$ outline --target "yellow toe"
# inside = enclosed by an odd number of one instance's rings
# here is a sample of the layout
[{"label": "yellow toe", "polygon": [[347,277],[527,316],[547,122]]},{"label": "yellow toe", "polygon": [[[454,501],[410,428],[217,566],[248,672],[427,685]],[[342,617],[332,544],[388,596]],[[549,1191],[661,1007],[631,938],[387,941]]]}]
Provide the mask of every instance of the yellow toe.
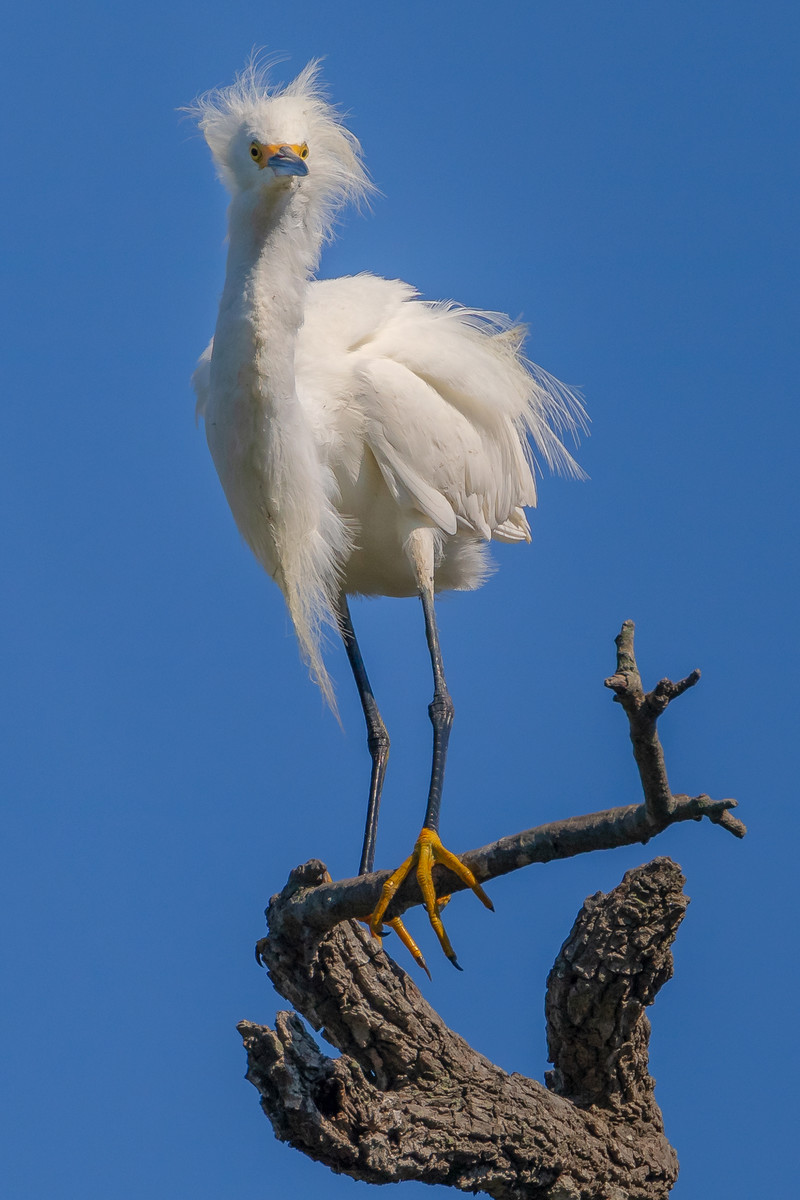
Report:
[{"label": "yellow toe", "polygon": [[[380,936],[384,916],[395,894],[413,868],[415,871],[430,923],[446,956],[457,969],[461,970],[439,914],[451,897],[437,898],[432,877],[433,867],[438,863],[448,868],[467,886],[471,889],[486,907],[493,911],[493,904],[470,870],[457,857],[444,847],[437,833],[424,827],[418,838],[411,856],[395,870],[383,886],[378,904],[369,919],[370,929],[374,936]],[[398,918],[388,922],[420,966],[430,975],[421,952]]]},{"label": "yellow toe", "polygon": [[380,936],[380,932],[384,915],[395,894],[414,865],[416,852],[416,847],[414,852],[393,872],[383,885],[380,898],[376,907],[369,919],[370,929],[374,936]]}]

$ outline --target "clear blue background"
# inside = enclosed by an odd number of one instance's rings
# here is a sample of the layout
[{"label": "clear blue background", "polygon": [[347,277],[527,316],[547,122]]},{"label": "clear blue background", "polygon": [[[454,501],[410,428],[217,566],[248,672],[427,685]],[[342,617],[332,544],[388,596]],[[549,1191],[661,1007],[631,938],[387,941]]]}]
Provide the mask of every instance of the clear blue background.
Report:
[{"label": "clear blue background", "polygon": [[[595,424],[580,453],[591,482],[544,481],[532,548],[497,548],[498,573],[480,593],[444,599],[439,612],[456,717],[443,816],[444,838],[458,851],[549,819],[639,799],[624,717],[605,689],[620,621],[633,616],[646,682],[703,668],[703,682],[666,714],[662,730],[674,790],[737,796],[751,833],[743,844],[710,825],[680,825],[651,844],[524,870],[492,885],[496,916],[461,896],[446,913],[465,973],[440,960],[420,914],[411,917],[435,972],[426,994],[454,1028],[502,1066],[541,1077],[546,1066],[542,1006],[546,973],[583,899],[657,853],[682,863],[692,904],[676,945],[676,974],[651,1010],[657,1095],[682,1163],[677,1200],[790,1195],[796,1173],[786,1145],[795,1132],[797,981],[790,941],[796,904],[797,363],[796,358],[796,5],[777,3],[310,3],[143,3],[133,6],[34,4],[5,19],[3,146],[5,243],[2,468],[3,505],[4,971],[5,1197],[212,1200],[236,1196],[365,1197],[368,1187],[334,1175],[274,1140],[244,1073],[237,1019],[270,1022],[282,1003],[252,959],[266,900],[297,862],[319,855],[337,876],[356,869],[368,765],[358,705],[342,651],[331,652],[345,727],[341,732],[301,669],[281,598],[239,541],[194,417],[188,377],[212,330],[223,275],[225,198],[201,138],[175,110],[205,88],[229,82],[255,44],[288,55],[278,80],[322,54],[332,95],[349,113],[381,195],[367,216],[349,215],[322,265],[326,276],[368,269],[414,282],[425,295],[509,312],[531,323],[530,356],[584,392]],[[429,761],[429,676],[419,606],[406,600],[355,604],[354,615],[393,743],[377,861],[392,866],[408,852],[421,820]]]}]

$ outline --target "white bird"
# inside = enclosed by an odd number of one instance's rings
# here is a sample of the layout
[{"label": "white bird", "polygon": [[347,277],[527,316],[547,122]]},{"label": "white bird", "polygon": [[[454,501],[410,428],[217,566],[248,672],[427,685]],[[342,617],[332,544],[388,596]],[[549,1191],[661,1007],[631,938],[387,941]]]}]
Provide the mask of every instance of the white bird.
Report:
[{"label": "white bird", "polygon": [[[487,543],[531,540],[524,508],[537,502],[530,442],[547,465],[573,475],[582,474],[559,437],[584,425],[583,408],[572,392],[521,357],[524,331],[495,314],[421,300],[411,286],[366,274],[327,280],[312,277],[338,209],[370,192],[359,144],[324,95],[313,61],[286,88],[269,90],[264,71],[252,63],[230,87],[206,94],[192,106],[230,196],[226,277],[214,336],[192,378],[213,460],[241,535],[284,594],[303,655],[328,702],[336,707],[321,648],[326,625],[342,635],[364,708],[373,767],[360,872],[372,871],[380,797],[390,744],[368,680],[351,622],[347,595],[421,596],[434,679],[432,776],[423,828],[412,856],[390,877],[369,923],[377,937],[390,900],[409,871],[416,867],[431,922],[448,957],[458,965],[442,924],[430,874],[434,861],[448,865],[491,907],[471,873],[438,840],[439,808],[453,707],[445,681],[434,610],[434,591],[477,588],[488,574]],[[424,968],[424,959],[398,920],[390,921]]]}]

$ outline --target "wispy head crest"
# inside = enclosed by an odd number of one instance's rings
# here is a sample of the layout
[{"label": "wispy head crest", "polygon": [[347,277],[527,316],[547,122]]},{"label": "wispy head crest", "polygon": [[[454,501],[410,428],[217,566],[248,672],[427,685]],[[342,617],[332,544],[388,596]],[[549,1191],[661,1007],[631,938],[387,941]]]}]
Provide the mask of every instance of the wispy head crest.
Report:
[{"label": "wispy head crest", "polygon": [[302,182],[311,202],[318,202],[321,217],[328,221],[346,202],[360,203],[375,190],[362,163],[362,152],[358,139],[343,126],[341,112],[328,100],[327,91],[320,77],[321,59],[311,60],[289,84],[271,86],[269,76],[281,58],[255,52],[231,85],[206,92],[185,110],[197,122],[207,141],[223,182],[233,194],[238,190],[244,156],[242,147],[248,138],[258,135],[269,141],[292,140],[306,140],[310,150],[308,179]]}]

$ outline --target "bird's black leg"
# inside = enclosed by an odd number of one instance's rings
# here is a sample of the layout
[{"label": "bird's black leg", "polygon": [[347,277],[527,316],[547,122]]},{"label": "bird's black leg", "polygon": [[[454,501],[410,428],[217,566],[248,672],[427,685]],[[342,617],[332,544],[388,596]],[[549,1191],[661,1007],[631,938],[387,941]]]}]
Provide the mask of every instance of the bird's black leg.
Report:
[{"label": "bird's black leg", "polygon": [[[343,593],[339,600],[338,612],[343,641],[358,689],[367,727],[367,742],[372,761],[369,796],[364,838],[359,874],[368,874],[373,870],[380,802],[389,754],[390,740],[371,688],[353,626],[346,597]],[[399,917],[387,922],[420,966],[430,976],[426,962],[414,939],[410,936]],[[371,931],[378,937],[382,931],[381,926]]]},{"label": "bird's black leg", "polygon": [[433,591],[424,587],[420,592],[424,615],[427,641],[434,677],[434,698],[428,709],[433,728],[433,751],[431,777],[427,806],[423,827],[438,834],[441,802],[448,744],[454,716],[454,706],[446,685],[435,613]]},{"label": "bird's black leg", "polygon": [[[446,867],[469,887],[487,908],[493,909],[491,901],[470,869],[441,844],[438,831],[444,774],[449,738],[454,716],[454,707],[446,685],[434,609],[432,574],[430,570],[428,579],[419,572],[420,592],[425,620],[426,635],[434,676],[434,698],[428,709],[433,728],[433,752],[431,778],[424,824],[412,853],[383,884],[380,899],[370,918],[370,929],[378,935],[382,921],[398,889],[411,871],[415,871],[428,916],[445,954],[456,967],[460,969],[455,953],[444,928],[440,914],[448,897],[437,898],[431,871],[436,863]],[[411,941],[398,918],[391,922],[407,945]],[[422,958],[418,951],[414,955],[418,962]]]},{"label": "bird's black leg", "polygon": [[342,638],[356,683],[367,726],[367,742],[372,763],[367,814],[359,874],[369,873],[373,870],[380,802],[389,754],[390,740],[372,691],[354,630],[346,596],[342,594],[339,601],[339,615]]}]

